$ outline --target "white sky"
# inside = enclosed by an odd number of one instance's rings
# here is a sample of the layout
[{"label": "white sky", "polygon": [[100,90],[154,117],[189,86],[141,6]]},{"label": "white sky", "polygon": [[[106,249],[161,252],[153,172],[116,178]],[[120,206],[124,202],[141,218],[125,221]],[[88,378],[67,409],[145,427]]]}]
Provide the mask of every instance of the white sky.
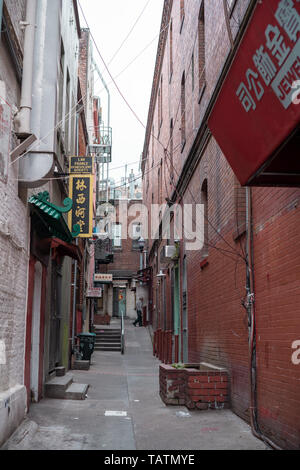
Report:
[{"label": "white sky", "polygon": [[[164,0],[79,0],[90,28],[102,56],[122,93],[142,122],[146,127],[153,77]],[[107,84],[111,95],[111,125],[113,133],[113,144],[111,169],[124,165],[128,162],[127,176],[133,168],[137,176],[139,166],[138,162],[143,149],[145,133],[145,129],[132,113],[120,95],[108,74],[94,45],[94,57]],[[95,86],[95,95],[101,96],[104,120],[107,121],[107,95],[99,79]],[[118,184],[125,173],[125,168],[110,171],[110,175]],[[111,59],[119,48],[145,7],[146,8],[132,32],[112,62],[109,65]],[[146,49],[121,75],[117,77],[130,62],[147,47]],[[83,18],[80,26],[86,27]]]}]

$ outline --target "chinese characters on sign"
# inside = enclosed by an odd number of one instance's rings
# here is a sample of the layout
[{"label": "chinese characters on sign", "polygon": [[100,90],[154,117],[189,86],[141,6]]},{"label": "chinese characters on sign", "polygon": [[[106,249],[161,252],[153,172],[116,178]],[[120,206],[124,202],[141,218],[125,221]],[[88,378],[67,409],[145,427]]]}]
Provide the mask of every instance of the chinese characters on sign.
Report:
[{"label": "chinese characters on sign", "polygon": [[274,16],[274,24],[268,24],[265,30],[265,44],[259,44],[257,49],[252,56],[253,63],[246,72],[246,80],[240,83],[236,93],[242,105],[246,112],[255,111],[259,102],[260,102],[270,86],[284,108],[286,109],[292,104],[296,89],[299,88],[300,80],[300,6],[298,0],[280,0]]},{"label": "chinese characters on sign", "polygon": [[102,288],[89,288],[86,292],[86,297],[89,298],[102,298],[103,293]]},{"label": "chinese characters on sign", "polygon": [[73,201],[73,208],[69,215],[69,227],[72,227],[77,224],[81,229],[79,237],[84,238],[88,238],[92,236],[93,196],[93,176],[77,175],[70,178],[70,197]]},{"label": "chinese characters on sign", "polygon": [[10,153],[10,147],[11,125],[11,108],[5,100],[0,97],[0,180],[4,180],[7,178],[8,170],[8,157]]},{"label": "chinese characters on sign", "polygon": [[108,274],[96,273],[94,275],[94,282],[101,283],[112,283],[113,279],[113,278],[112,274]]}]

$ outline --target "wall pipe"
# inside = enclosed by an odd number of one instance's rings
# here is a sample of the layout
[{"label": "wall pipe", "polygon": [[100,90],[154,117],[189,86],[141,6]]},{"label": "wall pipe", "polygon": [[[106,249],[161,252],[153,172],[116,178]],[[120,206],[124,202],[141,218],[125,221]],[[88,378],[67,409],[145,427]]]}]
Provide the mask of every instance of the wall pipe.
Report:
[{"label": "wall pipe", "polygon": [[3,5],[3,0],[0,0],[0,40],[1,38],[2,22]]},{"label": "wall pipe", "polygon": [[281,450],[281,448],[262,433],[259,426],[258,419],[257,392],[257,366],[256,343],[256,318],[255,295],[255,284],[254,261],[253,236],[252,196],[252,191],[250,187],[246,187],[246,224],[247,228],[246,253],[247,260],[246,267],[246,277],[247,305],[249,333],[249,365],[251,394],[250,409],[250,422],[253,435],[261,440],[271,447],[276,450]]},{"label": "wall pipe", "polygon": [[32,100],[33,65],[34,59],[34,48],[35,38],[36,20],[37,0],[27,0],[26,13],[26,21],[22,23],[25,28],[24,43],[24,49],[23,70],[21,94],[20,110],[16,117],[16,123],[18,127],[18,134],[23,137],[28,137],[31,133],[31,122]]}]

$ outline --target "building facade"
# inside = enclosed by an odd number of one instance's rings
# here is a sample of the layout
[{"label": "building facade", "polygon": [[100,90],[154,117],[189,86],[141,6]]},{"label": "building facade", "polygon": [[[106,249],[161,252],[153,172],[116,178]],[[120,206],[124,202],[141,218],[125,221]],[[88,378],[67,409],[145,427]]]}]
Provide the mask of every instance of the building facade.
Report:
[{"label": "building facade", "polygon": [[0,422],[0,444],[4,441],[25,416],[26,408],[26,391],[23,380],[25,315],[27,292],[27,282],[29,255],[29,243],[30,237],[27,207],[19,192],[18,177],[18,163],[14,164],[9,154],[18,146],[18,140],[13,132],[13,116],[19,105],[21,90],[24,32],[21,28],[19,22],[24,19],[26,6],[25,1],[8,1],[0,3],[1,34],[0,51],[0,147],[0,175],[0,192],[2,201],[0,215],[0,246],[1,254],[0,287],[1,304],[0,311]]},{"label": "building facade", "polygon": [[[70,156],[87,154],[89,141],[85,113],[82,107],[82,93],[78,77],[80,28],[77,2],[72,0],[39,2],[32,0],[13,2],[6,0],[0,2],[1,32],[0,54],[1,144],[1,179],[0,184],[3,203],[0,213],[1,227],[0,231],[2,268],[0,277],[1,293],[0,366],[0,444],[7,439],[23,419],[32,401],[39,401],[44,395],[44,386],[59,365],[70,369],[74,333],[73,320],[83,319],[85,302],[85,279],[87,256],[85,239],[75,242],[79,234],[78,226],[69,228],[67,217],[73,206],[73,201],[69,199]],[[75,301],[71,285],[74,281],[75,261],[78,269],[76,280],[78,297]],[[79,317],[73,316],[73,306],[79,306]]]},{"label": "building facade", "polygon": [[[298,422],[300,414],[299,402],[300,366],[292,357],[300,334],[298,300],[300,293],[296,272],[299,240],[297,228],[299,222],[298,201],[300,194],[297,188],[243,187],[229,163],[231,154],[225,156],[207,123],[243,36],[260,2],[245,0],[221,1],[173,1],[165,0],[143,155],[143,175],[144,201],[150,213],[158,210],[158,224],[154,230],[149,228],[149,267],[152,277],[149,287],[149,305],[154,333],[154,352],[163,362],[206,363],[226,368],[230,378],[230,405],[233,411],[250,423],[255,434],[275,447],[299,449],[300,439]],[[223,123],[230,127],[230,106],[223,113]],[[164,231],[164,222],[170,219],[170,233]],[[273,1],[272,9],[280,8],[280,1]],[[243,127],[244,139],[247,139],[247,127]],[[255,144],[249,140],[248,147]]]}]

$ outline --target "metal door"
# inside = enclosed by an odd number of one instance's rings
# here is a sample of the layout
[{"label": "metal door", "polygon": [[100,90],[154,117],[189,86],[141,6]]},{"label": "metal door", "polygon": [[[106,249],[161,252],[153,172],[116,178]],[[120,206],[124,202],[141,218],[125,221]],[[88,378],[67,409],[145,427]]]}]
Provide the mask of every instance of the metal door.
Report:
[{"label": "metal door", "polygon": [[52,263],[51,290],[52,296],[50,315],[50,340],[49,363],[49,373],[54,370],[56,366],[60,365],[60,353],[61,355],[60,347],[61,325],[61,291],[62,277],[61,266],[60,268],[54,260]]},{"label": "metal door", "polygon": [[119,291],[119,317],[125,317],[126,315],[126,289],[120,288]]},{"label": "metal door", "polygon": [[113,316],[115,317],[119,317],[119,318],[123,315],[125,318],[126,314],[126,289],[117,287],[118,288],[114,288],[113,295]]}]

